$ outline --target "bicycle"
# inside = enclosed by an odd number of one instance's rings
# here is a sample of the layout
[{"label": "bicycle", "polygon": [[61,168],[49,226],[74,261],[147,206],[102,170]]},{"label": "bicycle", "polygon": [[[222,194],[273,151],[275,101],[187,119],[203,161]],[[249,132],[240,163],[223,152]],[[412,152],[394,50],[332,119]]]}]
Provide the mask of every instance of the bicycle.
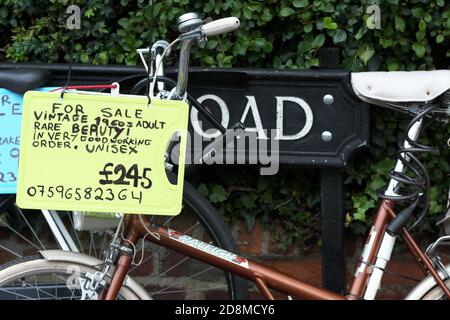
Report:
[{"label": "bicycle", "polygon": [[[15,243],[0,243],[0,248],[15,258],[26,261],[30,260],[21,253],[31,249],[35,251],[44,250],[48,259],[53,260],[56,256],[48,250],[60,248],[65,251],[63,255],[68,259],[75,256],[71,253],[81,253],[88,266],[102,264],[101,260],[105,245],[109,243],[114,235],[114,230],[120,220],[120,214],[107,218],[103,215],[95,215],[76,212],[66,212],[50,210],[41,210],[46,221],[41,221],[39,213],[20,210],[15,203],[15,195],[2,196],[0,203],[0,209],[8,213],[14,224],[0,220],[0,226],[5,227],[13,236],[26,245],[25,249],[18,248]],[[210,204],[191,186],[187,184],[183,195],[183,211],[179,218],[166,218],[160,222],[165,225],[180,224],[180,220],[186,221],[190,224],[184,223],[185,231],[202,236],[204,240],[230,251],[238,251],[231,233],[224,227],[224,223],[216,209]],[[216,288],[225,286],[230,293],[230,297],[234,298],[245,299],[246,282],[232,275],[205,268],[199,263],[191,263],[190,266],[195,269],[205,269],[196,277],[186,274],[200,286],[206,284],[206,288],[188,295],[192,298],[200,298]],[[12,71],[0,71],[0,85],[18,93],[23,93],[42,85],[48,80],[49,74],[40,70],[14,70]],[[151,68],[155,64],[159,64],[158,74],[163,74],[161,59],[161,50],[167,48],[168,43],[160,41],[153,45],[151,49],[139,49],[138,53],[144,61],[143,54],[151,53],[152,57]],[[138,298],[148,299],[149,295],[141,286],[157,284],[163,280],[150,283],[146,277],[140,276],[140,284],[130,280],[130,284],[138,294],[124,293],[124,299],[131,299]],[[67,292],[56,286],[44,286],[37,291],[43,296],[52,297],[51,290],[56,293],[59,289],[59,297],[63,297]],[[170,261],[171,254],[159,249],[158,256],[153,255],[146,257],[142,257],[142,262],[158,260],[161,255]],[[179,274],[185,272],[171,266],[160,266],[160,273],[163,274],[175,271]],[[11,291],[0,290],[0,299],[9,299]],[[208,279],[220,279],[220,285],[210,286]],[[172,297],[173,293],[167,293],[163,291],[158,297]],[[136,265],[135,274],[140,275],[140,265]],[[163,83],[157,82],[158,90],[163,90]],[[48,240],[47,227],[54,239]],[[82,264],[80,270],[92,270]],[[8,264],[3,264],[0,268],[5,268]],[[16,75],[23,74],[22,78]]]},{"label": "bicycle", "polygon": [[[374,299],[379,288],[386,266],[390,259],[397,236],[401,237],[424,273],[424,279],[408,294],[407,299],[437,299],[450,298],[450,265],[445,266],[435,253],[435,249],[444,242],[450,240],[449,236],[439,238],[424,252],[419,247],[408,230],[419,224],[427,213],[429,181],[428,174],[416,155],[424,152],[431,153],[435,150],[417,143],[425,118],[431,118],[447,121],[450,116],[450,70],[429,72],[352,73],[351,77],[354,91],[362,100],[407,113],[413,117],[406,129],[405,136],[401,139],[395,168],[390,172],[390,181],[388,187],[380,196],[380,204],[348,294],[342,295],[306,283],[293,277],[201,240],[195,237],[165,226],[152,217],[145,217],[138,215],[126,215],[121,222],[116,236],[110,245],[107,258],[96,268],[77,254],[71,254],[70,258],[62,252],[41,252],[41,256],[32,258],[26,262],[19,261],[0,271],[0,287],[6,288],[17,280],[28,277],[36,283],[36,268],[42,266],[41,271],[47,273],[64,270],[78,283],[77,290],[81,291],[84,298],[112,300],[125,295],[132,285],[127,275],[136,252],[133,248],[141,238],[161,247],[176,251],[212,266],[254,282],[267,299],[274,299],[271,289],[279,291],[291,297],[327,300],[345,300]],[[178,79],[175,89],[166,93],[166,98],[185,99],[189,61],[189,50],[194,39],[205,40],[205,36],[231,31],[236,25],[236,20],[218,20],[211,23],[215,31],[193,14],[180,17],[179,25],[189,22],[189,28],[180,30],[182,35],[175,41],[182,41]],[[67,269],[69,264],[76,264],[83,271],[76,273]],[[415,211],[419,211],[418,218],[409,226]],[[130,290],[140,297],[137,288]],[[404,208],[399,212],[395,211],[395,206]],[[413,91],[405,90],[407,84]],[[153,83],[159,79],[154,76]],[[401,91],[395,89],[402,86]]]}]

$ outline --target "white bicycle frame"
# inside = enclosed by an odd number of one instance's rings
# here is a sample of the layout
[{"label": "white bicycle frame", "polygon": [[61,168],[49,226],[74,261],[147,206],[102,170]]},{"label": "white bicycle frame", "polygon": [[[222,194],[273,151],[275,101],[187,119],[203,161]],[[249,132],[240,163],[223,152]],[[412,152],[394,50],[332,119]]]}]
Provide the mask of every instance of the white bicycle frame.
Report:
[{"label": "white bicycle frame", "polygon": [[56,211],[50,210],[41,210],[58,244],[62,250],[67,251],[80,252],[73,239]]},{"label": "white bicycle frame", "polygon": [[[391,236],[385,232],[377,258],[370,278],[364,294],[364,300],[371,300],[375,299],[377,293],[381,283],[382,278],[384,274],[384,269],[389,261],[395,244],[396,238]],[[413,141],[417,141],[422,125],[422,120],[419,120],[412,126],[408,132],[408,137]],[[391,179],[388,186],[387,190],[385,191],[385,195],[392,196],[398,195],[395,191],[399,183],[396,179]],[[368,254],[370,252],[374,242],[369,242],[362,255],[362,262],[367,262]],[[395,171],[405,173],[405,165],[399,158],[396,163]],[[404,146],[405,150],[411,148],[411,145],[405,140]],[[404,158],[409,161],[408,157]]]}]

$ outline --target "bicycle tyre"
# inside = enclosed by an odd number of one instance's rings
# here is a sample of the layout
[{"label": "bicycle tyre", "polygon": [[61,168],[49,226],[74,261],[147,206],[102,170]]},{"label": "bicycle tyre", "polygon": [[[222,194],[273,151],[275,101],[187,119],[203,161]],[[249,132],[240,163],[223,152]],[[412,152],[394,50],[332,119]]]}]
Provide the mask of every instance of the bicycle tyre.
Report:
[{"label": "bicycle tyre", "polygon": [[[69,288],[63,289],[61,286],[62,282],[56,286],[47,284],[49,277],[53,276],[57,280],[66,280],[66,286],[75,269],[80,275],[88,272],[93,273],[99,270],[91,266],[79,263],[78,261],[57,261],[47,260],[40,255],[37,255],[19,258],[5,264],[0,267],[0,296],[2,300],[21,300],[20,298],[27,300],[71,300],[78,297],[81,292],[81,289]],[[137,300],[141,299],[139,293],[133,292],[130,288],[123,286],[119,293],[119,299],[124,300]],[[26,282],[27,277],[33,277],[36,288],[30,287],[30,283]],[[38,286],[36,278],[41,276],[45,282]],[[65,274],[69,276],[67,279],[61,277]],[[70,297],[64,295],[70,292]],[[74,294],[77,290],[77,295]]]},{"label": "bicycle tyre", "polygon": [[[189,183],[185,180],[184,184],[183,199],[183,205],[188,205],[194,212],[199,220],[205,228],[209,235],[214,241],[216,246],[239,255],[239,251],[233,236],[229,228],[228,228],[215,207]],[[229,284],[229,298],[233,300],[244,300],[248,299],[248,283],[245,279],[230,273],[226,273]]]},{"label": "bicycle tyre", "polygon": [[[217,211],[193,186],[186,182],[184,183],[183,200],[183,207],[189,211],[195,218],[206,232],[214,245],[231,252],[239,253],[232,234]],[[248,284],[246,280],[233,274],[222,271],[226,281],[228,298],[234,300],[244,300],[248,298]],[[9,264],[7,262],[4,266],[0,266],[0,270]],[[21,259],[13,261],[14,264]],[[172,251],[168,247],[167,250]]]}]

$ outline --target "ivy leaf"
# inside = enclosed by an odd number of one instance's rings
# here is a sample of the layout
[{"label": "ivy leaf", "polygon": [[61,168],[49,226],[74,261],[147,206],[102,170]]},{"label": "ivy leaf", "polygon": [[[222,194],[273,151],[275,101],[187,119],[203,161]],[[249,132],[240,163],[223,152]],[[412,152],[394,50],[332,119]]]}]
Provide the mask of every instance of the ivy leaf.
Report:
[{"label": "ivy leaf", "polygon": [[267,22],[271,21],[273,16],[272,15],[268,9],[266,7],[263,11],[263,14],[260,16],[262,21]]},{"label": "ivy leaf", "polygon": [[420,58],[424,56],[426,51],[424,44],[421,42],[417,42],[413,44],[412,48],[418,57]]},{"label": "ivy leaf", "polygon": [[388,65],[388,71],[397,71],[399,67],[399,65],[397,61],[391,61],[393,62],[389,62]]},{"label": "ivy leaf", "polygon": [[319,34],[319,35],[315,37],[313,44],[314,48],[318,48],[322,47],[325,42],[325,35],[323,34]]},{"label": "ivy leaf", "polygon": [[336,32],[333,36],[333,42],[336,44],[340,43],[345,42],[347,38],[347,34],[344,30],[340,29],[336,31]]},{"label": "ivy leaf", "polygon": [[215,60],[210,56],[206,56],[202,58],[204,59],[202,60],[206,63],[205,64],[210,66],[215,64]]},{"label": "ivy leaf", "polygon": [[421,31],[425,31],[427,26],[426,22],[423,20],[422,19],[419,23],[419,30]]},{"label": "ivy leaf", "polygon": [[358,40],[360,40],[368,30],[368,29],[365,24],[358,30],[358,31],[356,35],[355,34],[355,39]]},{"label": "ivy leaf", "polygon": [[363,61],[364,65],[367,65],[368,61],[372,58],[375,53],[375,51],[372,45],[366,45],[358,50],[358,57]]},{"label": "ivy leaf", "polygon": [[375,207],[375,202],[372,200],[363,195],[359,195],[361,196],[355,196],[352,198],[353,202],[353,206],[356,210],[356,211],[353,215],[354,220],[365,221],[366,219],[366,212],[370,209]]},{"label": "ivy leaf", "polygon": [[441,34],[440,34],[436,36],[436,43],[439,44],[443,42],[444,40],[444,36]]},{"label": "ivy leaf", "polygon": [[197,189],[202,195],[206,197],[207,195],[208,197],[209,192],[208,188],[205,183],[201,183],[197,188]]},{"label": "ivy leaf", "polygon": [[328,29],[333,30],[337,29],[337,24],[334,22],[333,21],[331,17],[325,17],[323,20],[323,25],[325,29]]},{"label": "ivy leaf", "polygon": [[304,7],[308,4],[308,0],[296,0],[292,1],[293,6],[297,8],[302,8]]},{"label": "ivy leaf", "polygon": [[294,11],[293,9],[288,7],[284,7],[280,12],[280,16],[283,17],[287,17],[295,13],[295,9]]},{"label": "ivy leaf", "polygon": [[89,57],[86,53],[82,53],[80,57],[81,62],[84,63],[88,63],[89,61]]},{"label": "ivy leaf", "polygon": [[399,16],[395,16],[395,28],[397,31],[404,32],[405,30],[405,23],[404,19]]},{"label": "ivy leaf", "polygon": [[227,201],[227,194],[224,188],[220,185],[216,184],[217,185],[214,185],[209,196],[209,201],[211,201],[213,203],[217,203],[224,202],[226,199]]},{"label": "ivy leaf", "polygon": [[324,12],[331,13],[335,11],[335,9],[332,3],[323,1],[326,3],[323,4],[322,11]]},{"label": "ivy leaf", "polygon": [[417,18],[419,18],[423,16],[424,14],[424,10],[421,8],[413,8],[411,11],[412,15]]},{"label": "ivy leaf", "polygon": [[1,8],[0,9],[0,18],[5,19],[6,19],[6,18],[8,15],[8,9],[7,7],[3,7]]},{"label": "ivy leaf", "polygon": [[265,45],[267,41],[265,40],[267,39],[261,38],[256,38],[255,41],[255,46],[261,48],[263,48]]},{"label": "ivy leaf", "polygon": [[304,32],[306,33],[310,33],[313,29],[313,24],[309,23],[309,24],[304,25]]}]

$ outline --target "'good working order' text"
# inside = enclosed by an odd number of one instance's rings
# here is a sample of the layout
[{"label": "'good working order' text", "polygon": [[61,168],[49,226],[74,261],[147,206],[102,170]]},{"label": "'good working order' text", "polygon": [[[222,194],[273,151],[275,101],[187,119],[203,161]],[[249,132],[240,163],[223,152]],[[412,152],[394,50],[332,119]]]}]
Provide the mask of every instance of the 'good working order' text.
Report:
[{"label": "'good working order' text", "polygon": [[[74,106],[68,104],[54,103],[51,108],[51,112],[45,111],[34,111],[34,126],[33,147],[58,148],[67,148],[78,149],[79,145],[83,145],[86,151],[90,153],[97,152],[123,153],[125,154],[134,153],[138,153],[137,146],[143,145],[148,147],[151,143],[151,139],[146,139],[136,138],[132,136],[132,129],[136,128],[154,130],[160,130],[164,129],[166,124],[164,121],[152,120],[151,121],[143,119],[143,109],[126,109],[105,107],[100,110],[99,114],[95,118],[91,118],[85,113],[82,105],[78,104]],[[67,126],[68,122],[72,125]]]}]

